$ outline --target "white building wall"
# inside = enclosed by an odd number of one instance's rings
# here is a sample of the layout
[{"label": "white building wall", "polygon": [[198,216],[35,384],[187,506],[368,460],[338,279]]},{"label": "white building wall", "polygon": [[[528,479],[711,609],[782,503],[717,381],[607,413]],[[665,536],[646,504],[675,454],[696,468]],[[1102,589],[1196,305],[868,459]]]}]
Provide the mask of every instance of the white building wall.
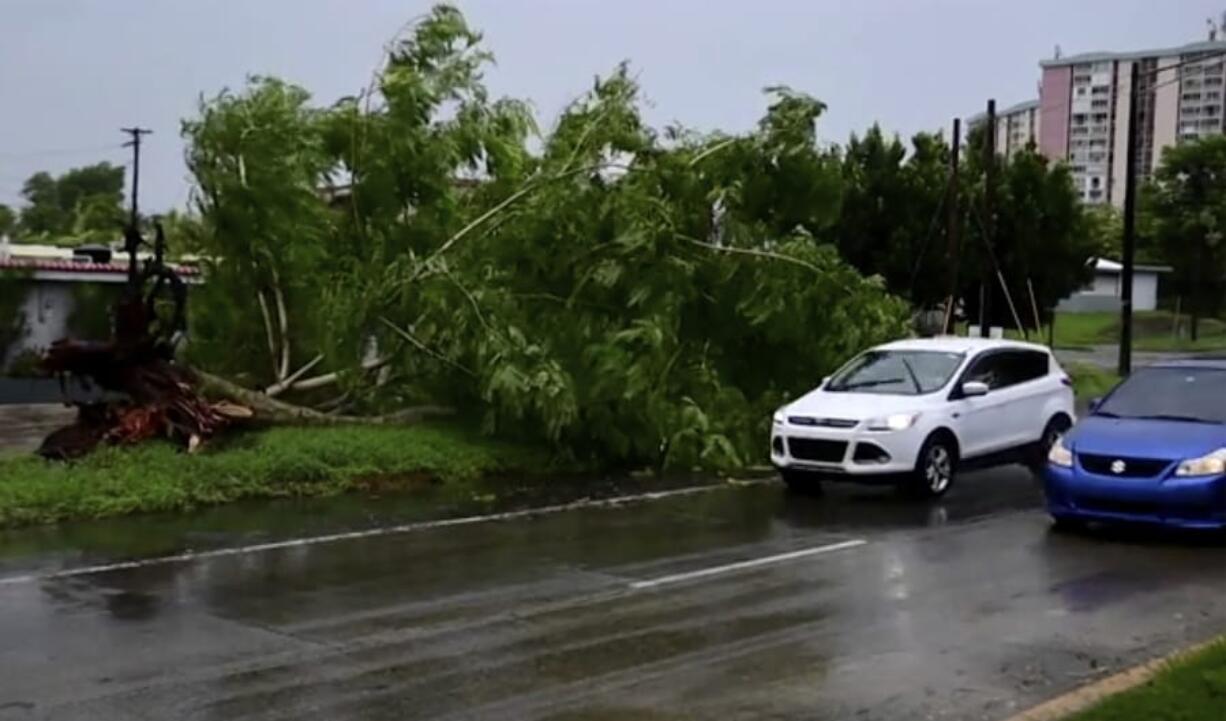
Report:
[{"label": "white building wall", "polygon": [[1150,272],[1134,272],[1133,293],[1133,306],[1136,311],[1151,311],[1157,309],[1157,294],[1158,274]]},{"label": "white building wall", "polygon": [[1112,125],[1112,148],[1113,160],[1110,173],[1109,186],[1109,202],[1117,207],[1123,207],[1125,188],[1125,181],[1127,169],[1128,133],[1128,126],[1131,110],[1131,83],[1132,61],[1119,61],[1117,71],[1117,89],[1114,106],[1114,121]]},{"label": "white building wall", "polygon": [[68,321],[75,305],[71,284],[48,282],[34,282],[25,286],[27,290],[25,300],[19,311],[25,318],[25,336],[7,350],[1,366],[6,367],[25,350],[40,352],[56,341],[68,336]]},{"label": "white building wall", "polygon": [[1177,75],[1177,70],[1161,71],[1161,68],[1169,68],[1180,61],[1179,55],[1159,58],[1159,71],[1156,77],[1157,87],[1155,94],[1155,103],[1152,146],[1153,167],[1151,171],[1160,164],[1163,149],[1176,144],[1178,127],[1178,114],[1180,91],[1180,82],[1171,82]]}]

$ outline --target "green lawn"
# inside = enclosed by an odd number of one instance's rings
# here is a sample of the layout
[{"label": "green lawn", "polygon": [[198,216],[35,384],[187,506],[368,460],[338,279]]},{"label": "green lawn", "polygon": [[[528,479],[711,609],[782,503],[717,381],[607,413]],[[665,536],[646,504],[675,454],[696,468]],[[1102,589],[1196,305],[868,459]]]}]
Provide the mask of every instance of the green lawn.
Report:
[{"label": "green lawn", "polygon": [[1223,721],[1226,717],[1226,643],[1219,643],[1211,648],[1174,663],[1143,685],[1108,699],[1099,705],[1085,712],[1072,716],[1068,721]]},{"label": "green lawn", "polygon": [[[1226,349],[1226,323],[1216,319],[1201,319],[1198,340],[1195,344],[1188,340],[1187,316],[1182,317],[1177,335],[1174,315],[1166,311],[1138,312],[1133,319],[1134,349],[1153,351],[1205,351]],[[1058,348],[1073,349],[1118,343],[1120,327],[1118,313],[1061,313],[1056,317],[1054,345]],[[1046,327],[1038,338],[1045,343],[1048,336]]]},{"label": "green lawn", "polygon": [[1080,400],[1086,401],[1104,396],[1119,382],[1119,377],[1114,373],[1089,364],[1073,363],[1065,366],[1066,371],[1072,380],[1076,397]]},{"label": "green lawn", "polygon": [[433,482],[462,483],[490,475],[509,472],[542,473],[549,463],[547,453],[499,443],[446,426],[383,427],[347,427],[327,428],[279,428],[233,435],[195,455],[187,455],[168,445],[156,443],[130,448],[104,448],[73,464],[49,462],[33,456],[0,456],[0,527],[158,511],[180,511],[247,498],[333,495],[355,489],[394,490]]}]

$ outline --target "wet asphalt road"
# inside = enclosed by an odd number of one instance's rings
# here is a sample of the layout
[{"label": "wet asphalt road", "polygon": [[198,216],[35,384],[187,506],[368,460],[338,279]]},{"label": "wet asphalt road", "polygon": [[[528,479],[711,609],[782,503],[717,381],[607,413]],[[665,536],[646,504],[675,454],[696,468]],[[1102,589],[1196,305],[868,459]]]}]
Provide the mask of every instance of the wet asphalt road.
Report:
[{"label": "wet asphalt road", "polygon": [[[69,577],[13,580],[25,572],[44,574],[74,560],[41,551],[28,567],[7,552],[0,572],[0,719],[539,719],[581,721],[706,719],[1000,719],[1079,684],[1226,629],[1226,568],[1219,543],[1143,535],[1064,536],[1050,533],[1028,473],[1007,469],[969,476],[942,503],[913,504],[887,491],[840,486],[819,498],[791,497],[775,484],[733,487],[617,508],[595,508],[508,521],[424,530]],[[827,548],[774,563],[756,564],[763,557]]]}]

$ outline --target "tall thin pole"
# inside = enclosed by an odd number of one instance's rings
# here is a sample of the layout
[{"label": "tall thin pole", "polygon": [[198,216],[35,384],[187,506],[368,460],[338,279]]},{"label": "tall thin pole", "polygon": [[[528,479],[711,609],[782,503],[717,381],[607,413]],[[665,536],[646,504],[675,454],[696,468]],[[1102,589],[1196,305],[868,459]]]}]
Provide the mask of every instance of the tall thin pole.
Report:
[{"label": "tall thin pole", "polygon": [[1138,130],[1138,106],[1139,62],[1134,60],[1131,65],[1131,79],[1129,89],[1129,103],[1124,197],[1123,222],[1123,251],[1121,280],[1120,337],[1118,365],[1118,372],[1121,377],[1129,375],[1131,371],[1133,291],[1135,252],[1135,219]]},{"label": "tall thin pole", "polygon": [[949,186],[947,204],[947,260],[950,270],[949,286],[945,316],[942,333],[951,334],[957,295],[960,250],[959,245],[959,173],[961,134],[961,118],[954,118],[953,124]]},{"label": "tall thin pole", "polygon": [[992,277],[991,248],[993,247],[995,231],[995,186],[996,138],[997,134],[996,121],[996,102],[992,98],[988,101],[986,123],[987,133],[984,144],[985,190],[984,202],[985,206],[985,234],[984,243],[989,252],[985,254],[981,275],[982,299],[980,306],[980,337],[989,338],[990,311],[992,290]]},{"label": "tall thin pole", "polygon": [[121,128],[121,131],[131,136],[131,140],[123,145],[126,147],[133,147],[132,183],[131,196],[130,225],[133,229],[137,228],[139,218],[138,209],[139,180],[141,137],[145,135],[152,134],[152,130],[137,127]]}]

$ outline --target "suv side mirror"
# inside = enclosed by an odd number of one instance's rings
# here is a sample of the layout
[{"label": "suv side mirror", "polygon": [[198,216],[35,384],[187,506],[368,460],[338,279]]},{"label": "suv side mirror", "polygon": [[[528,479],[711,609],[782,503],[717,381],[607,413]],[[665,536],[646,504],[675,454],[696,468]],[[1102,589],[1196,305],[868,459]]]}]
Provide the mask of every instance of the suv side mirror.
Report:
[{"label": "suv side mirror", "polygon": [[827,376],[822,378],[820,383],[819,388],[825,388],[828,383],[829,382],[831,377]]},{"label": "suv side mirror", "polygon": [[987,384],[979,381],[969,381],[961,385],[962,396],[967,398],[984,396],[988,394],[989,388]]},{"label": "suv side mirror", "polygon": [[1088,409],[1090,413],[1094,413],[1098,410],[1102,403],[1103,398],[1094,398],[1089,401],[1088,405]]}]

